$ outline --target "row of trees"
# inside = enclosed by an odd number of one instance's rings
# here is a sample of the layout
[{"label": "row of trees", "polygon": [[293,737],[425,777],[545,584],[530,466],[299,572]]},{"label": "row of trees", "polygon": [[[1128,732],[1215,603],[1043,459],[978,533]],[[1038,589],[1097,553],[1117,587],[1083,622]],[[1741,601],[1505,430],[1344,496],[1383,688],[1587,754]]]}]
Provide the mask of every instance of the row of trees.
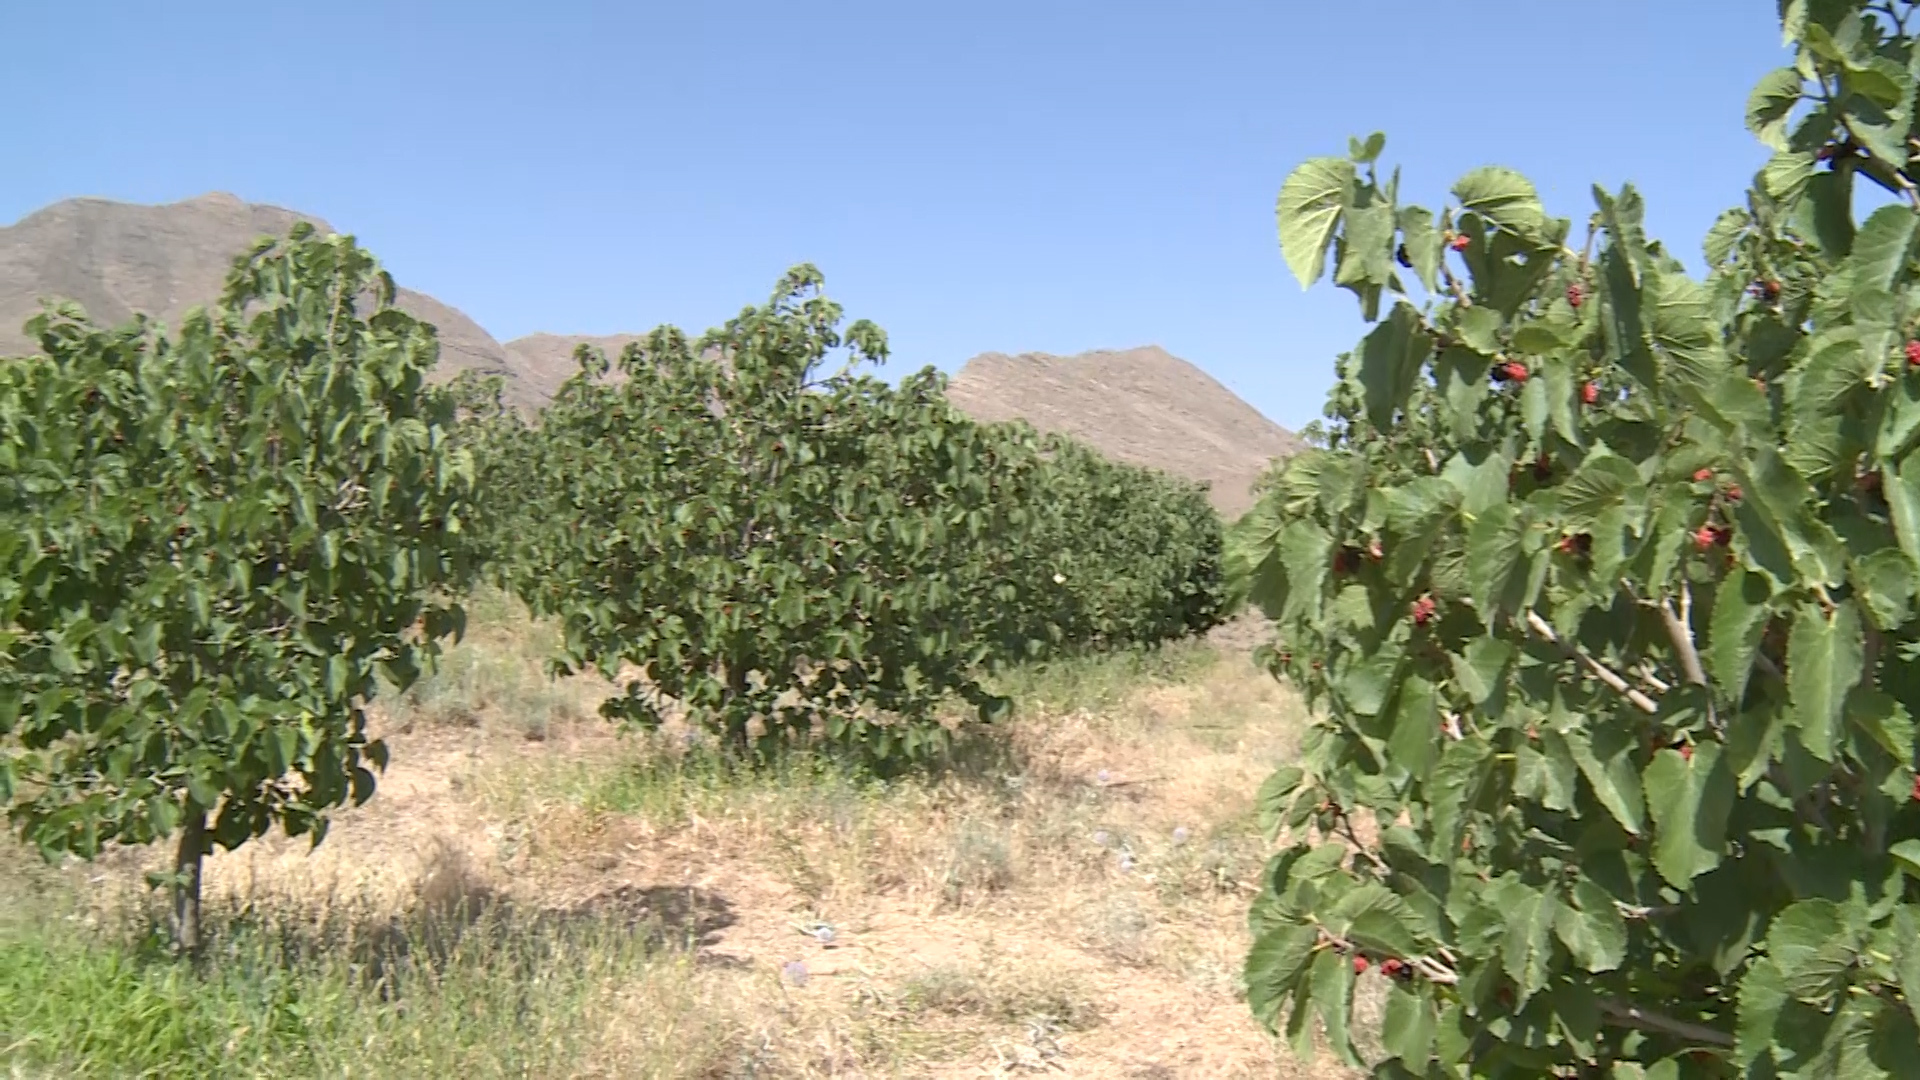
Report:
[{"label": "row of trees", "polygon": [[1764,78],[1748,104],[1748,124],[1776,152],[1740,206],[1708,234],[1704,281],[1645,235],[1637,193],[1599,191],[1582,240],[1512,171],[1484,168],[1461,178],[1441,214],[1399,204],[1376,138],[1295,170],[1279,196],[1280,243],[1304,284],[1331,270],[1377,325],[1339,364],[1320,447],[1291,460],[1229,544],[1251,596],[1281,624],[1268,660],[1322,710],[1297,763],[1279,771],[1259,794],[1263,816],[1289,839],[1267,869],[1245,975],[1254,1014],[1305,1043],[1317,1027],[1347,1060],[1356,972],[1389,975],[1379,1077],[1920,1077],[1920,801],[1913,708],[1920,682],[1920,170],[1912,3],[1787,0],[1779,6],[1796,63]]},{"label": "row of trees", "polygon": [[352,240],[300,227],[238,259],[221,299],[168,334],[146,321],[104,330],[65,306],[30,324],[42,352],[0,362],[0,799],[14,828],[50,856],[178,837],[172,879],[178,943],[197,948],[200,862],[215,844],[231,849],[275,826],[322,841],[330,809],[369,798],[388,751],[367,735],[365,708],[383,682],[405,689],[463,624],[461,597],[490,577],[566,628],[558,669],[643,670],[607,708],[613,718],[652,723],[668,699],[744,748],[765,753],[806,735],[879,759],[926,757],[948,743],[933,710],[955,695],[994,715],[1003,706],[979,682],[996,665],[1074,648],[1157,641],[1210,626],[1222,616],[1219,523],[1200,490],[1016,427],[975,425],[951,410],[931,370],[892,388],[851,368],[886,353],[877,327],[852,325],[849,369],[821,379],[818,366],[842,343],[841,318],[810,267],[794,271],[773,298],[695,344],[665,328],[622,356],[617,374],[594,353],[535,426],[501,411],[496,387],[430,384],[436,333],[392,306],[394,284]]},{"label": "row of trees", "polygon": [[[507,493],[492,524],[499,580],[565,628],[564,668],[593,665],[610,677],[629,664],[645,673],[605,707],[608,716],[654,726],[669,702],[743,747],[823,739],[872,759],[917,758],[946,748],[950,730],[934,720],[941,703],[959,696],[989,719],[1007,707],[979,681],[997,665],[1083,648],[1154,643],[1210,627],[1223,616],[1220,524],[1199,486],[1110,461],[1065,439],[1042,439],[1023,424],[975,424],[946,402],[943,377],[928,368],[892,387],[861,369],[886,358],[885,335],[864,320],[847,327],[811,266],[790,272],[767,304],[749,309],[695,343],[668,327],[625,349],[614,366],[590,347],[578,354],[581,369],[531,427],[496,408],[476,429],[483,484]],[[823,365],[843,346],[847,361],[829,374]]]}]

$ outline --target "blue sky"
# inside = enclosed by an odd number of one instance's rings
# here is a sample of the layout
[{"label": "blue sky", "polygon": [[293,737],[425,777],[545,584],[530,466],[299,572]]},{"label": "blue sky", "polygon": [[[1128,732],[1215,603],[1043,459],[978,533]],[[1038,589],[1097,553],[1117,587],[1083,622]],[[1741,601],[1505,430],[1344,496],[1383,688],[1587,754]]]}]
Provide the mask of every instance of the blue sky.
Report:
[{"label": "blue sky", "polygon": [[1304,293],[1284,269],[1272,209],[1284,175],[1306,156],[1344,152],[1348,135],[1383,129],[1412,196],[1432,204],[1458,174],[1483,163],[1509,164],[1535,179],[1554,213],[1584,219],[1592,183],[1635,182],[1648,197],[1650,230],[1697,267],[1700,237],[1765,159],[1740,119],[1751,84],[1785,59],[1771,3],[1724,0],[1441,0],[1332,3],[904,2],[502,3],[168,3],[14,0],[0,18],[9,58],[0,69],[0,222],[79,194],[153,203],[220,190],[317,214],[363,240],[403,282],[461,308],[502,340],[535,331],[606,333],[674,322],[698,331],[761,299],[789,264],[814,261],[851,316],[874,318],[892,336],[894,375],[929,363],[951,372],[978,351],[1066,353],[1156,343],[1196,363],[1274,419],[1295,428],[1318,415],[1334,357],[1364,332],[1349,295],[1324,284]]}]

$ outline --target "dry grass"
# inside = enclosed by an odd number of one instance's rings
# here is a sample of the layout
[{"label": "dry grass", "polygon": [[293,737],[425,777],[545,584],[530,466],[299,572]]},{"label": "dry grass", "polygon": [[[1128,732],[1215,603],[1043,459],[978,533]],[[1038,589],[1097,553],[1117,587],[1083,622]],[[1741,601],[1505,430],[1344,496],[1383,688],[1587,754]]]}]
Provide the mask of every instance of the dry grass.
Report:
[{"label": "dry grass", "polygon": [[[1047,1071],[1082,1077],[1346,1077],[1329,1062],[1297,1063],[1254,1025],[1239,997],[1245,909],[1265,849],[1252,824],[1252,793],[1292,748],[1302,717],[1297,704],[1234,648],[1194,642],[1149,659],[1115,658],[1026,673],[1008,684],[1024,707],[998,738],[943,774],[882,782],[813,760],[755,774],[645,738],[616,736],[590,715],[603,686],[538,682],[538,632],[505,611],[484,622],[439,690],[411,695],[386,720],[395,762],[372,804],[341,817],[323,848],[270,839],[213,860],[208,884],[223,912],[274,914],[276,940],[327,941],[342,960],[333,988],[365,975],[365,959],[400,941],[417,960],[412,984],[472,985],[457,1002],[404,990],[438,1054],[435,1071],[504,1076],[500,1061],[519,1061],[517,1075],[633,1077],[979,1077]],[[279,1075],[345,1075],[354,1060],[390,1061],[403,1024],[348,1020],[335,1026],[385,1053]],[[124,882],[142,861],[130,857],[85,871]],[[545,1005],[528,1005],[527,979],[546,979]],[[105,888],[81,906],[101,925]]]}]

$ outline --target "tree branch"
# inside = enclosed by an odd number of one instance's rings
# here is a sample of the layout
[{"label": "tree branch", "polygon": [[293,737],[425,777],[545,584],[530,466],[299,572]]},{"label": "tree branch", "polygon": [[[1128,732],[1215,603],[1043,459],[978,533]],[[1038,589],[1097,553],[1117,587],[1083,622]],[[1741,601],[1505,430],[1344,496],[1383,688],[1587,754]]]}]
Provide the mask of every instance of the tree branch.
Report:
[{"label": "tree branch", "polygon": [[1650,715],[1658,713],[1658,704],[1644,693],[1630,686],[1623,677],[1577,647],[1562,641],[1552,627],[1537,613],[1530,610],[1527,614],[1527,624],[1534,632],[1548,641],[1558,645],[1572,657],[1582,662],[1596,678],[1631,702],[1636,707]]},{"label": "tree branch", "polygon": [[1695,641],[1690,623],[1692,603],[1690,585],[1684,582],[1681,587],[1680,604],[1677,611],[1669,600],[1663,599],[1659,608],[1666,630],[1679,658],[1682,669],[1689,683],[1707,689],[1708,725],[1717,733],[1723,733],[1712,698],[1711,689]]},{"label": "tree branch", "polygon": [[1715,1028],[1680,1020],[1649,1012],[1629,1003],[1615,999],[1605,999],[1599,1005],[1606,1022],[1614,1026],[1671,1035],[1717,1047],[1730,1048],[1735,1045],[1735,1037]]}]

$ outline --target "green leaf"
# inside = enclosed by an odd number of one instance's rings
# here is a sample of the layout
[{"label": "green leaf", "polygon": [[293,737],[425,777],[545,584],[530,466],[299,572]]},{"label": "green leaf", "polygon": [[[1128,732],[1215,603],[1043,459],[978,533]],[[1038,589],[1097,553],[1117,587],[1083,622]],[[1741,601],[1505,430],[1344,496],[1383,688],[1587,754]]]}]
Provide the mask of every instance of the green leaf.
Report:
[{"label": "green leaf", "polygon": [[1360,379],[1364,389],[1368,416],[1380,427],[1390,426],[1396,411],[1404,407],[1416,384],[1422,365],[1432,350],[1432,337],[1421,328],[1421,319],[1417,311],[1403,301],[1396,304],[1389,316],[1366,337],[1361,346]]},{"label": "green leaf", "polygon": [[1578,730],[1566,733],[1568,744],[1581,771],[1597,799],[1627,831],[1637,835],[1645,830],[1645,807],[1641,779],[1632,762],[1633,737],[1615,728],[1605,728],[1590,733]]},{"label": "green leaf", "polygon": [[1536,749],[1530,744],[1522,744],[1515,751],[1514,791],[1517,796],[1537,801],[1549,810],[1563,811],[1572,808],[1578,777],[1578,768],[1563,737],[1550,731],[1542,734],[1544,750]]},{"label": "green leaf", "polygon": [[1590,880],[1582,879],[1574,885],[1571,898],[1574,903],[1561,905],[1556,913],[1554,927],[1556,933],[1576,962],[1587,972],[1600,973],[1617,969],[1624,960],[1628,941],[1628,931],[1625,921],[1611,895]]},{"label": "green leaf", "polygon": [[1539,247],[1547,243],[1547,217],[1534,186],[1520,174],[1504,167],[1488,166],[1470,171],[1453,186],[1453,193],[1464,211],[1473,213],[1530,246]]},{"label": "green leaf", "polygon": [[1294,986],[1312,958],[1318,939],[1318,930],[1310,925],[1289,925],[1267,932],[1256,940],[1248,955],[1244,971],[1249,1004],[1257,1018],[1270,1030],[1276,1028],[1279,1008],[1293,992]]},{"label": "green leaf", "polygon": [[1889,516],[1901,549],[1916,567],[1920,569],[1920,456],[1914,456],[1901,463],[1897,471],[1890,465],[1883,466],[1881,470],[1883,492],[1889,504]]},{"label": "green leaf", "polygon": [[1261,829],[1269,838],[1276,836],[1287,807],[1292,801],[1306,777],[1304,771],[1297,766],[1281,766],[1263,783],[1256,800],[1258,822]]},{"label": "green leaf", "polygon": [[1788,1000],[1784,978],[1778,966],[1771,959],[1762,957],[1750,966],[1739,987],[1734,1060],[1745,1069],[1769,1054],[1775,1042],[1775,1025]]},{"label": "green leaf", "polygon": [[1323,1022],[1327,1041],[1344,1062],[1357,1066],[1359,1062],[1349,1036],[1349,1028],[1355,972],[1347,958],[1331,950],[1323,950],[1314,958],[1309,974],[1314,1004]]},{"label": "green leaf", "polygon": [[1807,750],[1823,761],[1833,761],[1847,694],[1860,681],[1864,659],[1864,633],[1856,606],[1850,601],[1841,601],[1830,617],[1815,604],[1803,604],[1796,615],[1788,643],[1788,685],[1794,723]]},{"label": "green leaf", "polygon": [[1349,206],[1346,211],[1339,259],[1334,278],[1336,284],[1347,287],[1364,286],[1383,287],[1393,280],[1393,259],[1397,221],[1392,207],[1383,202],[1364,206]]},{"label": "green leaf", "polygon": [[1801,99],[1803,80],[1798,70],[1788,67],[1774,70],[1761,79],[1749,96],[1746,111],[1746,125],[1762,142],[1777,151],[1788,150],[1786,134],[1789,115]]},{"label": "green leaf", "polygon": [[1893,844],[1889,849],[1889,853],[1903,872],[1920,880],[1920,839],[1906,839]]},{"label": "green leaf", "polygon": [[1737,704],[1744,698],[1754,661],[1767,624],[1771,591],[1762,575],[1736,570],[1724,580],[1716,594],[1709,630],[1705,659],[1725,701]]},{"label": "green leaf", "polygon": [[1440,734],[1440,715],[1433,684],[1418,676],[1411,676],[1401,684],[1394,725],[1388,744],[1389,760],[1417,778],[1425,778],[1438,753]]},{"label": "green leaf", "polygon": [[1524,889],[1525,895],[1506,912],[1506,930],[1501,947],[1503,969],[1516,985],[1522,1002],[1545,987],[1550,977],[1553,956],[1552,935],[1562,906],[1551,892],[1542,893]]},{"label": "green leaf", "polygon": [[1277,207],[1280,244],[1286,261],[1303,287],[1312,285],[1324,272],[1325,254],[1350,199],[1355,179],[1355,164],[1347,159],[1324,157],[1309,160],[1295,169],[1283,183]]},{"label": "green leaf", "polygon": [[1690,760],[1675,750],[1663,749],[1656,753],[1644,772],[1644,790],[1655,828],[1653,863],[1663,878],[1677,888],[1686,889],[1696,877],[1719,866],[1726,846],[1727,826],[1736,794],[1735,779],[1723,763],[1719,744],[1708,741],[1696,746]]},{"label": "green leaf", "polygon": [[1816,174],[1817,162],[1814,153],[1791,150],[1784,150],[1774,155],[1763,168],[1758,178],[1758,186],[1776,202],[1790,207],[1801,202]]},{"label": "green leaf", "polygon": [[1491,355],[1499,351],[1498,333],[1503,320],[1498,312],[1484,307],[1474,307],[1462,310],[1459,314],[1458,328],[1461,340],[1474,349],[1482,353]]},{"label": "green leaf", "polygon": [[1463,654],[1450,655],[1456,685],[1475,706],[1483,705],[1494,693],[1502,681],[1504,669],[1513,657],[1514,647],[1507,642],[1493,637],[1478,637],[1468,643]]},{"label": "green leaf", "polygon": [[1911,603],[1918,581],[1914,563],[1896,548],[1884,548],[1852,562],[1850,577],[1855,593],[1876,627],[1889,631],[1896,630],[1907,621]]},{"label": "green leaf", "polygon": [[1392,985],[1388,989],[1380,1030],[1381,1043],[1388,1053],[1412,1069],[1425,1071],[1433,1054],[1438,1018],[1434,1003],[1427,994],[1412,992],[1399,985]]},{"label": "green leaf", "polygon": [[1437,290],[1439,269],[1444,251],[1443,240],[1430,211],[1419,207],[1403,207],[1399,212],[1399,226],[1407,258],[1426,291],[1432,293]]},{"label": "green leaf", "polygon": [[1625,522],[1637,533],[1646,512],[1647,490],[1638,472],[1627,459],[1601,450],[1589,455],[1559,489],[1563,525],[1571,532],[1595,532],[1601,528],[1611,510],[1625,510]]},{"label": "green leaf", "polygon": [[1879,207],[1862,226],[1855,239],[1850,257],[1853,289],[1856,295],[1868,290],[1890,290],[1907,266],[1920,216],[1907,206],[1896,204]]}]

